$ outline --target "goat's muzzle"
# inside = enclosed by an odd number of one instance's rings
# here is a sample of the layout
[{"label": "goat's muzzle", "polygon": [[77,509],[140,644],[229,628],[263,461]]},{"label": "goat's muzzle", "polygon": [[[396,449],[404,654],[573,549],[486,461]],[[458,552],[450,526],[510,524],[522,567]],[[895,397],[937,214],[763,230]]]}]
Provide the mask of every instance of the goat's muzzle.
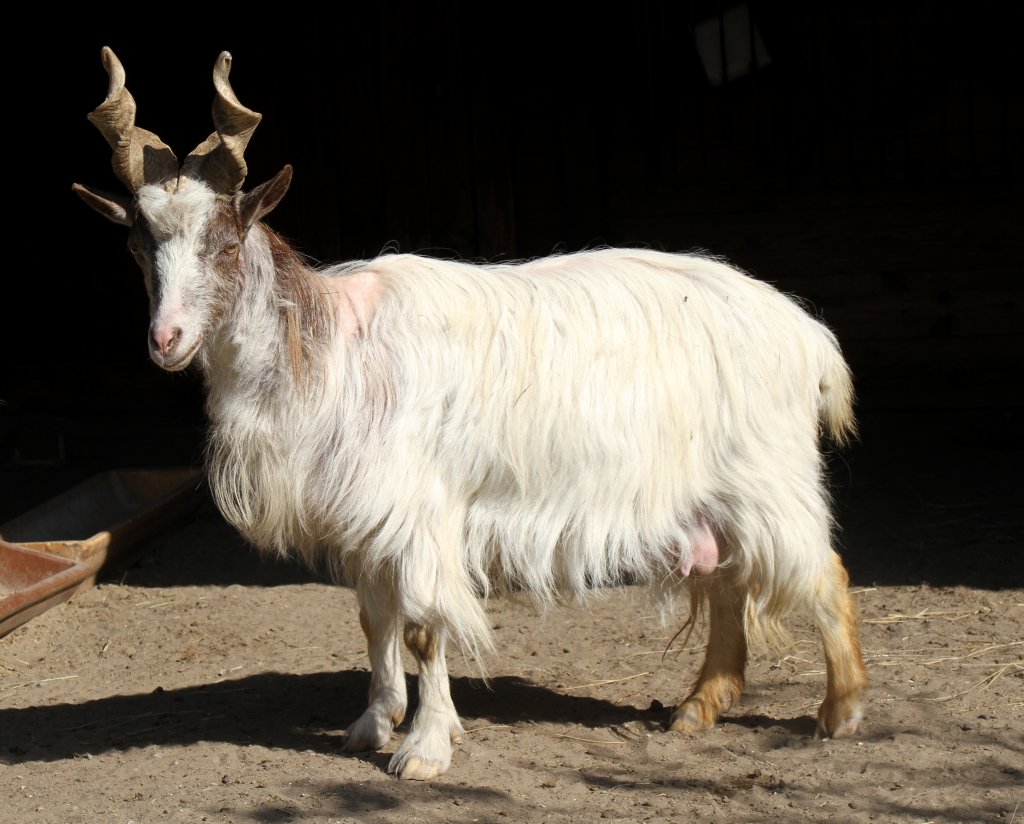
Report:
[{"label": "goat's muzzle", "polygon": [[187,350],[183,350],[181,346],[183,332],[181,327],[168,325],[151,327],[149,344],[151,357],[156,364],[167,371],[178,371],[188,366],[199,347],[202,337],[197,338]]}]

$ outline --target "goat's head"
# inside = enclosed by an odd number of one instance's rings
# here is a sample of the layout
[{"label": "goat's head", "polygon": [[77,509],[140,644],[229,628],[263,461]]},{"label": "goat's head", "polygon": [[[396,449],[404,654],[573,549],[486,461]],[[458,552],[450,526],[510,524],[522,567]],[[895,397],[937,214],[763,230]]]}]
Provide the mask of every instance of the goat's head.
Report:
[{"label": "goat's head", "polygon": [[126,196],[76,184],[71,187],[86,203],[113,222],[129,227],[128,248],[143,271],[150,300],[149,350],[153,361],[168,371],[182,370],[190,363],[232,302],[244,270],[247,237],[252,226],[277,205],[291,181],[291,166],[287,166],[272,179],[245,194],[241,190],[247,170],[243,156],[246,145],[262,116],[240,104],[230,85],[231,54],[222,51],[215,64],[213,116],[215,131],[179,165],[174,153],[156,135],[135,125],[136,102],[125,87],[125,71],[114,53],[105,46],[101,56],[110,81],[106,100],[88,116],[111,146],[113,171],[131,193]]}]

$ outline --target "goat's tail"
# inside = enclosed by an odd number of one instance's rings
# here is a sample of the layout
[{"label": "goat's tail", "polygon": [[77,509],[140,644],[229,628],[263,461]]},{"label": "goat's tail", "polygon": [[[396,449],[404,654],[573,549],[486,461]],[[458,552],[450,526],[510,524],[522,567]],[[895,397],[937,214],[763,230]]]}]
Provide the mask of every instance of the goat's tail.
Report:
[{"label": "goat's tail", "polygon": [[819,418],[823,424],[828,435],[840,446],[845,445],[857,435],[857,425],[853,409],[855,396],[850,368],[842,356],[837,344],[833,338],[826,357],[825,366],[819,382]]}]

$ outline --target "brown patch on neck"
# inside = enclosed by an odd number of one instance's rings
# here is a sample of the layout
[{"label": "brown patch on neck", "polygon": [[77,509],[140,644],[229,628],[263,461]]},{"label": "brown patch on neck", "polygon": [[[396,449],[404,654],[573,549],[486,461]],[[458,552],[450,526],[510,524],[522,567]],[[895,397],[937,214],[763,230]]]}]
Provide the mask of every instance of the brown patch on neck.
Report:
[{"label": "brown patch on neck", "polygon": [[267,227],[261,226],[269,245],[275,268],[275,285],[280,298],[280,317],[284,326],[287,361],[295,384],[301,388],[307,388],[314,373],[318,353],[322,350],[321,345],[328,340],[333,328],[333,318],[328,304],[318,292],[319,278],[285,240]]},{"label": "brown patch on neck", "polygon": [[[209,262],[209,267],[215,278],[218,299],[214,313],[214,319],[219,320],[234,302],[241,289],[245,273],[241,250],[242,228],[236,212],[227,198],[221,198],[209,218],[200,248],[200,256]],[[234,256],[221,254],[222,249],[229,243],[237,243],[239,250]]]}]

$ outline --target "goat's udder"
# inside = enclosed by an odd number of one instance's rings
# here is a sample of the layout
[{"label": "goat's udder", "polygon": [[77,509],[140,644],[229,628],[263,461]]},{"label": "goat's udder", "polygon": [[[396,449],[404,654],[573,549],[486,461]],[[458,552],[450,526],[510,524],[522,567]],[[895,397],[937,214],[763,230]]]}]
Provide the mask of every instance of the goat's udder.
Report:
[{"label": "goat's udder", "polygon": [[717,568],[720,560],[720,550],[718,540],[712,527],[705,521],[701,520],[695,525],[686,527],[691,540],[692,551],[689,556],[681,559],[680,570],[683,576],[689,576],[691,573],[698,576],[709,575]]}]

